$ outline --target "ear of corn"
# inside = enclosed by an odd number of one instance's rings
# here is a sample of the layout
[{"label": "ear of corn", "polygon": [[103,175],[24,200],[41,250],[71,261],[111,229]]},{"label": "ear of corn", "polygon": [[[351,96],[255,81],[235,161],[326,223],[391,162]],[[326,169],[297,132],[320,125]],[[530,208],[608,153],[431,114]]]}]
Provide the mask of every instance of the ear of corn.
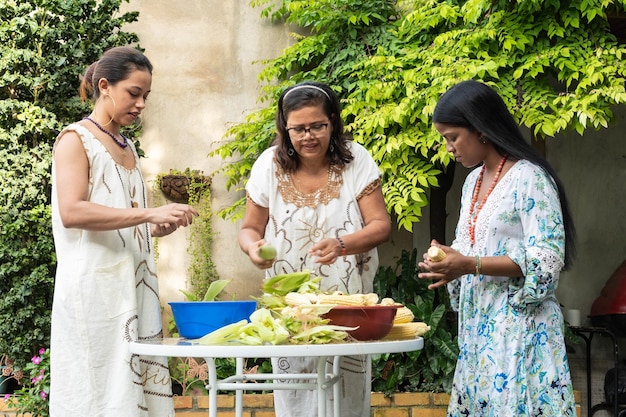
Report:
[{"label": "ear of corn", "polygon": [[389,333],[382,340],[399,340],[412,339],[423,335],[430,330],[430,326],[423,322],[412,322],[406,323],[394,324],[391,329]]},{"label": "ear of corn", "polygon": [[408,307],[404,306],[396,310],[396,314],[394,320],[394,324],[407,323],[412,322],[414,318],[414,314],[412,312]]},{"label": "ear of corn", "polygon": [[318,302],[321,304],[332,304],[340,306],[364,306],[365,299],[362,294],[341,295],[337,294],[318,294]]},{"label": "ear of corn", "polygon": [[446,257],[446,253],[443,250],[436,246],[432,246],[428,249],[427,253],[430,260],[434,262],[438,262],[442,260]]},{"label": "ear of corn", "polygon": [[368,294],[363,294],[363,299],[364,305],[375,305],[377,304],[379,300],[379,296],[375,293],[366,293]]},{"label": "ear of corn", "polygon": [[395,305],[399,304],[392,298],[388,297],[381,299],[380,305],[387,306]]},{"label": "ear of corn", "polygon": [[262,287],[263,292],[269,294],[283,296],[290,292],[298,290],[305,282],[310,280],[310,271],[305,271],[279,275],[266,279],[263,284]]},{"label": "ear of corn", "polygon": [[348,306],[374,306],[379,305],[383,306],[394,305],[399,305],[391,298],[383,298],[379,304],[379,297],[376,293],[356,294],[345,294],[337,290],[331,294],[323,293],[304,293],[292,291],[284,295],[284,304],[292,306],[309,305],[320,304],[325,305]]},{"label": "ear of corn", "polygon": [[312,293],[308,293],[290,292],[284,296],[284,300],[286,304],[292,306],[309,305],[317,303],[317,296]]}]

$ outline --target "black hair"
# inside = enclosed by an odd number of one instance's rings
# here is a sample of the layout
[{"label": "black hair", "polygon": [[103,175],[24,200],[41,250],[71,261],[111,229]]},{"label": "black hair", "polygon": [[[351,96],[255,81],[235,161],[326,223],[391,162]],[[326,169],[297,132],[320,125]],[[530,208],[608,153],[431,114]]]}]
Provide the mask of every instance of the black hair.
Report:
[{"label": "black hair", "polygon": [[96,101],[100,95],[98,84],[99,80],[103,78],[108,80],[111,85],[115,85],[120,81],[127,79],[133,71],[138,69],[147,71],[152,75],[153,66],[146,56],[140,51],[134,48],[126,46],[112,48],[106,51],[99,60],[91,64],[87,69],[81,80],[80,89],[80,97],[85,102],[90,96]]},{"label": "black hair", "polygon": [[525,159],[541,167],[552,179],[557,187],[563,218],[566,240],[564,270],[569,268],[575,256],[575,228],[563,186],[561,181],[552,167],[525,139],[517,123],[500,95],[491,87],[483,83],[472,80],[467,80],[454,85],[441,96],[435,108],[433,115],[433,122],[466,128],[472,131],[481,133],[486,139],[491,142],[500,155],[507,154],[514,159],[519,160]]},{"label": "black hair", "polygon": [[277,147],[275,158],[278,164],[286,171],[295,171],[299,164],[299,158],[297,153],[292,151],[293,147],[287,129],[287,118],[290,112],[311,106],[322,106],[333,127],[333,131],[331,139],[332,152],[329,145],[328,156],[331,164],[344,165],[354,159],[346,143],[351,139],[344,133],[343,122],[341,118],[341,107],[338,97],[330,87],[322,83],[316,82],[302,82],[284,90],[278,101],[276,120],[277,135],[273,142]]}]

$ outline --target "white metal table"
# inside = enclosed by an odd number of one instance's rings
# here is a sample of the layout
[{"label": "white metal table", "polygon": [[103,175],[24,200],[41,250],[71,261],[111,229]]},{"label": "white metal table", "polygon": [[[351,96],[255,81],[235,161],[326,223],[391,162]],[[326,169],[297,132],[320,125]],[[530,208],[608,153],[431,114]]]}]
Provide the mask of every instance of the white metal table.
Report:
[{"label": "white metal table", "polygon": [[[241,417],[243,410],[243,390],[266,390],[273,391],[278,389],[295,390],[316,390],[318,401],[318,415],[322,417],[326,416],[326,389],[332,387],[334,395],[334,416],[340,416],[340,387],[337,383],[340,378],[340,357],[351,355],[366,355],[414,351],[423,349],[423,339],[419,337],[414,339],[397,341],[379,341],[310,345],[271,345],[255,346],[230,344],[222,345],[202,345],[193,343],[186,339],[170,338],[134,342],[130,342],[130,351],[134,354],[153,356],[184,357],[199,357],[204,358],[208,366],[209,417],[217,417],[217,391],[236,391],[235,410],[236,416]],[[301,374],[259,374],[247,375],[243,373],[244,358],[276,358],[278,357],[318,357],[317,372]],[[217,380],[215,358],[236,358],[236,370],[234,375],[221,380]],[[333,372],[326,374],[325,365],[328,357],[333,357]],[[265,381],[274,381],[251,384],[245,384],[246,380]],[[281,380],[291,380],[295,382],[288,383]]]}]

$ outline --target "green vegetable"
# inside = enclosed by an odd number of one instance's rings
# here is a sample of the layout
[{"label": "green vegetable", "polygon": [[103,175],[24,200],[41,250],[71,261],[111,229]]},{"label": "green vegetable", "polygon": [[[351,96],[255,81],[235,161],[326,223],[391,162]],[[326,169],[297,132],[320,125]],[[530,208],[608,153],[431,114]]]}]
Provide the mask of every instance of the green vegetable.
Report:
[{"label": "green vegetable", "polygon": [[287,274],[277,275],[264,281],[262,288],[263,292],[269,294],[283,296],[290,292],[298,292],[302,286],[303,288],[302,292],[307,292],[312,290],[318,288],[319,279],[315,280],[310,280],[310,271],[306,270],[301,272],[295,272]]},{"label": "green vegetable", "polygon": [[348,336],[347,331],[354,330],[358,327],[350,327],[331,325],[319,325],[301,332],[293,336],[291,340],[292,343],[311,344],[324,344],[343,341]]},{"label": "green vegetable", "polygon": [[200,301],[199,297],[192,293],[181,289],[179,289],[180,292],[186,296],[187,301]]},{"label": "green vegetable", "polygon": [[275,247],[271,245],[267,244],[258,248],[258,254],[262,259],[267,260],[271,260],[275,258],[277,256],[277,252]]},{"label": "green vegetable", "polygon": [[202,300],[194,294],[190,292],[180,289],[179,291],[184,294],[188,301],[215,301],[219,295],[230,281],[231,280],[217,280],[212,282],[211,282]]},{"label": "green vegetable", "polygon": [[269,309],[261,308],[252,313],[250,317],[250,323],[245,326],[241,329],[239,340],[242,343],[250,345],[272,344],[274,345],[286,343],[290,337],[290,333],[283,325],[280,319],[273,317]]},{"label": "green vegetable", "polygon": [[203,301],[214,301],[221,292],[230,281],[231,280],[218,280],[211,282],[203,299]]},{"label": "green vegetable", "polygon": [[244,326],[248,324],[247,320],[243,319],[243,320],[227,325],[215,330],[199,339],[193,340],[192,339],[192,343],[211,345],[216,345],[223,344],[227,342],[232,341],[239,338],[240,331]]}]

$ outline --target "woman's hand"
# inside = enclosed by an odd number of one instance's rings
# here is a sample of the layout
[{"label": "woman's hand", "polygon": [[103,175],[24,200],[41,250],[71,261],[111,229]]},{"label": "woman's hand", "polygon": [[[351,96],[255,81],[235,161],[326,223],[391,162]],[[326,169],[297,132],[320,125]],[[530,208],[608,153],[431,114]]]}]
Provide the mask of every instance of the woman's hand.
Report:
[{"label": "woman's hand", "polygon": [[192,207],[186,204],[174,203],[155,208],[150,209],[149,222],[158,225],[174,225],[178,227],[185,227],[192,224],[193,218],[200,214]]},{"label": "woman's hand", "polygon": [[267,260],[260,257],[259,252],[259,248],[267,243],[265,239],[262,239],[251,243],[248,245],[247,252],[248,256],[255,266],[262,270],[270,268],[274,264],[275,259]]},{"label": "woman's hand", "polygon": [[150,209],[151,233],[153,237],[161,237],[166,236],[174,232],[180,226],[185,227],[192,224],[193,218],[199,215],[197,211],[191,206],[184,204],[169,204],[167,205]]},{"label": "woman's hand", "polygon": [[153,237],[163,237],[168,235],[172,233],[177,230],[178,226],[174,223],[166,223],[164,224],[152,224],[151,227],[151,233]]},{"label": "woman's hand", "polygon": [[435,239],[430,244],[437,246],[445,252],[446,256],[443,260],[435,262],[430,259],[427,252],[423,254],[424,261],[418,263],[420,270],[418,277],[431,280],[435,282],[427,287],[433,289],[443,286],[467,272],[466,266],[468,257],[462,255],[458,252],[447,246],[439,244]]},{"label": "woman's hand", "polygon": [[338,239],[332,238],[328,238],[322,240],[311,247],[309,254],[315,257],[315,262],[320,264],[324,264],[326,265],[334,263],[341,254],[343,249]]}]

